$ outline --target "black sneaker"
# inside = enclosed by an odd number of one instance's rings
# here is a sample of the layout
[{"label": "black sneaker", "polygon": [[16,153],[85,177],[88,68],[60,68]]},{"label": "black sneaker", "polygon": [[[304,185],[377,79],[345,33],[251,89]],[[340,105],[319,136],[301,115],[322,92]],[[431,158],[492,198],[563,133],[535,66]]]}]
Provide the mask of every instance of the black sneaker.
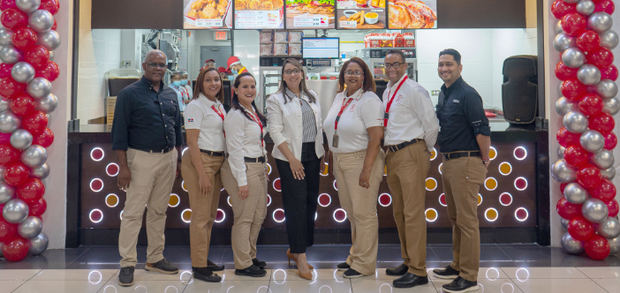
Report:
[{"label": "black sneaker", "polygon": [[401,276],[408,272],[408,267],[407,265],[403,263],[397,267],[391,268],[387,268],[386,270],[386,274],[392,276]]},{"label": "black sneaker", "polygon": [[348,264],[345,262],[341,263],[340,262],[337,266],[337,269],[340,271],[345,271],[349,269],[350,268],[349,264]]},{"label": "black sneaker", "polygon": [[423,285],[428,283],[428,278],[425,276],[420,276],[410,273],[405,273],[404,275],[399,278],[395,279],[393,282],[393,286],[396,288],[410,288],[416,286]]},{"label": "black sneaker", "polygon": [[458,277],[460,271],[453,269],[449,264],[446,268],[442,269],[433,269],[433,275],[438,278],[443,279],[453,279]]},{"label": "black sneaker", "polygon": [[266,271],[263,269],[255,265],[251,265],[250,267],[243,269],[236,269],[234,274],[239,275],[253,277],[262,277],[266,275]]},{"label": "black sneaker", "polygon": [[207,262],[207,268],[212,271],[223,271],[225,267],[223,266],[225,265],[218,265],[209,260]]},{"label": "black sneaker", "polygon": [[132,266],[128,267],[123,267],[120,269],[119,276],[119,285],[125,287],[132,286],[134,283],[134,268],[135,267]]},{"label": "black sneaker", "polygon": [[150,271],[158,272],[166,274],[177,274],[178,272],[178,268],[171,264],[170,264],[165,258],[155,263],[147,263],[145,266],[145,270]]},{"label": "black sneaker", "polygon": [[264,269],[266,266],[267,265],[265,261],[258,260],[257,258],[253,258],[252,261],[253,265],[254,265],[262,269]]},{"label": "black sneaker", "polygon": [[221,277],[211,271],[210,269],[202,267],[203,268],[196,267],[192,267],[193,277],[196,279],[202,280],[208,282],[219,282],[221,281]]},{"label": "black sneaker", "polygon": [[352,279],[362,277],[363,275],[359,272],[351,268],[350,268],[346,270],[343,275],[344,278]]},{"label": "black sneaker", "polygon": [[442,287],[444,292],[452,293],[473,292],[479,290],[479,287],[476,281],[469,281],[465,279],[464,279],[459,276],[454,280],[451,283],[445,284]]}]

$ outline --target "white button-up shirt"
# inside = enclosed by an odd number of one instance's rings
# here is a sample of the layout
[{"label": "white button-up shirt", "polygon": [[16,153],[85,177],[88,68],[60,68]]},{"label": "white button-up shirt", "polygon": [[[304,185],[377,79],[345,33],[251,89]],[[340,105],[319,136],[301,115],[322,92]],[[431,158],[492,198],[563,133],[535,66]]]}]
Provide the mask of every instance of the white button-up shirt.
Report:
[{"label": "white button-up shirt", "polygon": [[184,113],[185,125],[185,129],[196,129],[200,130],[198,141],[198,146],[200,149],[219,152],[224,151],[226,146],[223,128],[224,122],[221,116],[213,110],[212,105],[226,117],[226,112],[222,104],[217,100],[213,101],[209,99],[201,93],[198,98],[193,100],[188,104]]},{"label": "white button-up shirt", "polygon": [[[231,109],[224,122],[224,128],[226,132],[226,144],[228,152],[228,162],[233,175],[239,186],[247,186],[246,166],[244,161],[244,157],[255,158],[265,156],[266,152],[264,145],[261,141],[261,130],[258,124],[254,121],[246,117],[243,113],[245,110],[250,116],[254,115],[242,106],[243,110],[239,109]],[[263,127],[263,137],[267,132],[267,128]]]}]

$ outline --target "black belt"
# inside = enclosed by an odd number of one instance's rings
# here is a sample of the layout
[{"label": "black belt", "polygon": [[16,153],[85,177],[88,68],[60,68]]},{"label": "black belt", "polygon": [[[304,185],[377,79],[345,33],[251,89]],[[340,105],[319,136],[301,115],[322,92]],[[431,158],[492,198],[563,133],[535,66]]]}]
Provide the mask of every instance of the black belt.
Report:
[{"label": "black belt", "polygon": [[150,153],[166,153],[174,149],[174,146],[170,146],[162,149],[140,149],[138,150],[144,151]]},{"label": "black belt", "polygon": [[464,157],[468,157],[475,156],[480,157],[481,155],[480,151],[460,151],[456,152],[444,153],[442,154],[446,160],[456,159],[457,158]]},{"label": "black belt", "polygon": [[392,152],[396,152],[404,148],[409,145],[422,141],[422,139],[420,139],[416,138],[409,141],[404,142],[397,145],[394,145],[386,146],[389,151]]},{"label": "black belt", "polygon": [[218,157],[223,156],[224,156],[224,152],[222,151],[223,152],[218,152],[206,150],[200,149],[200,152],[208,154],[210,156]]},{"label": "black belt", "polygon": [[244,160],[245,162],[260,163],[264,163],[265,161],[265,157],[263,156],[255,158],[245,157],[244,156]]}]

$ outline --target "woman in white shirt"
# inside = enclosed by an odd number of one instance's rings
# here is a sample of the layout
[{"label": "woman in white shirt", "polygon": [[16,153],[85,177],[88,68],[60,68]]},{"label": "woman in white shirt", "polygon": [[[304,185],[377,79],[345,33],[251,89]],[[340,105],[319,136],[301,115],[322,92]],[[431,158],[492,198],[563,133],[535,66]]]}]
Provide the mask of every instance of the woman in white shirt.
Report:
[{"label": "woman in white shirt", "polygon": [[224,96],[222,82],[217,71],[213,69],[205,69],[200,72],[197,78],[195,95],[192,100],[187,106],[184,116],[185,122],[187,149],[182,157],[181,172],[189,193],[190,207],[192,211],[192,220],[190,224],[190,250],[194,278],[210,282],[218,282],[222,279],[212,271],[223,270],[223,266],[218,266],[208,260],[208,254],[212,228],[217,212],[222,184],[220,170],[224,161],[225,141],[223,129],[223,123],[226,113],[221,102]]},{"label": "woman in white shirt", "polygon": [[346,261],[338,265],[338,270],[347,270],[343,273],[345,278],[355,278],[365,275],[371,275],[375,273],[378,244],[378,221],[376,208],[379,186],[382,180],[384,167],[384,153],[380,146],[383,135],[383,115],[382,104],[375,92],[375,84],[372,74],[362,59],[354,57],[344,63],[339,76],[339,91],[325,119],[324,127],[328,140],[330,149],[333,154],[333,168],[338,188],[338,193],[340,204],[346,212],[351,226],[352,246]]},{"label": "woman in white shirt", "polygon": [[226,117],[224,123],[227,150],[229,155],[222,169],[222,182],[229,195],[234,215],[234,221],[231,233],[231,242],[233,251],[235,274],[256,277],[264,277],[266,263],[256,258],[256,242],[264,219],[266,215],[267,184],[266,165],[266,153],[264,137],[267,130],[263,123],[264,119],[254,106],[254,101],[257,92],[255,79],[248,71],[238,75],[235,79],[233,85],[232,107]]},{"label": "woman in white shirt", "polygon": [[288,258],[296,262],[299,276],[308,280],[312,279],[311,266],[307,263],[306,248],[313,244],[314,224],[319,186],[320,158],[324,155],[321,116],[320,107],[315,93],[307,89],[305,82],[305,74],[299,61],[295,59],[286,59],[282,68],[282,80],[279,91],[271,95],[267,101],[267,114],[270,136],[274,142],[272,154],[275,159],[280,176],[282,189],[282,198],[286,219],[286,225],[289,243]]}]

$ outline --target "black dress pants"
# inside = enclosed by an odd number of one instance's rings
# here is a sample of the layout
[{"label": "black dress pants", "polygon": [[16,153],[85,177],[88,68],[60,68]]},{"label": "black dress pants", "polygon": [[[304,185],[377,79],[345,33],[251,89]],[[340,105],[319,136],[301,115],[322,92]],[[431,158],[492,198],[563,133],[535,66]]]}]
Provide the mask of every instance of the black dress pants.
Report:
[{"label": "black dress pants", "polygon": [[319,186],[320,159],[316,157],[315,148],[315,143],[303,143],[302,150],[301,161],[304,168],[305,178],[302,180],[298,180],[293,177],[289,162],[276,159],[277,167],[280,175],[282,190],[282,198],[286,219],[286,226],[291,253],[305,253],[307,247],[312,246],[313,242],[314,224]]}]

